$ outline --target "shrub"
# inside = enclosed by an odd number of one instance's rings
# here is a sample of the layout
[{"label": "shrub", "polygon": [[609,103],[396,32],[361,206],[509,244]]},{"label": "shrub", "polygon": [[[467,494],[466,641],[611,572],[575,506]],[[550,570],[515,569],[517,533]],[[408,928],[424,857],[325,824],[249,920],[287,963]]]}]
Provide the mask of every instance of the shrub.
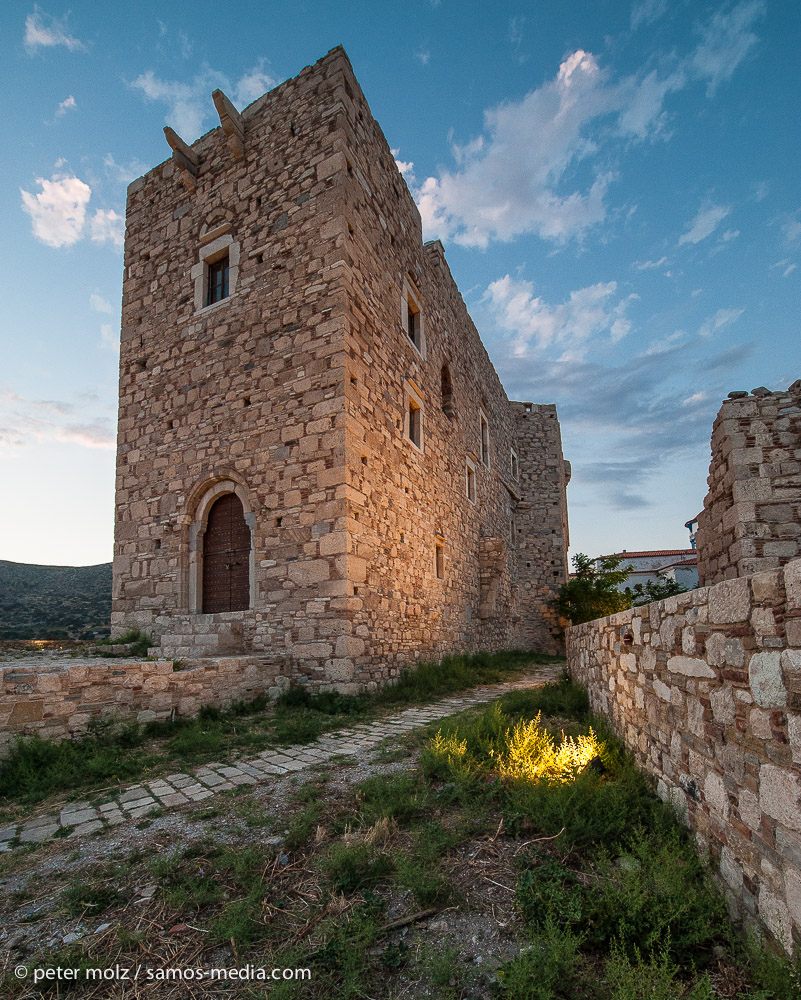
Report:
[{"label": "shrub", "polygon": [[579,974],[581,959],[579,952],[581,938],[571,932],[560,928],[551,920],[545,920],[541,931],[532,936],[530,946],[500,970],[501,993],[509,1000],[553,1000],[572,997],[571,988]]},{"label": "shrub", "polygon": [[334,844],[328,857],[321,860],[320,864],[322,869],[332,881],[336,889],[348,893],[372,888],[390,877],[394,870],[394,863],[389,855],[375,850],[370,846],[363,843],[352,845],[340,844]]},{"label": "shrub", "polygon": [[614,939],[623,953],[636,960],[638,955],[655,953],[669,939],[669,955],[680,962],[693,954],[701,963],[712,944],[723,936],[726,924],[726,911],[722,898],[712,887],[707,869],[683,831],[676,828],[667,835],[640,830],[631,835],[625,852],[615,858],[605,847],[596,853],[596,880],[587,900],[588,918],[592,927],[590,938],[595,945],[607,945]]}]

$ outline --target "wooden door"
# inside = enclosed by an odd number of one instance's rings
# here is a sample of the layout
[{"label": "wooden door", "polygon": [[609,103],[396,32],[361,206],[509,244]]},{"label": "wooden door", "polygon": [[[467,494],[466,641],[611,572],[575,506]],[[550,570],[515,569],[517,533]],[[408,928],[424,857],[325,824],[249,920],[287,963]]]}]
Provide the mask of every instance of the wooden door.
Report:
[{"label": "wooden door", "polygon": [[245,520],[242,504],[237,496],[232,493],[221,496],[211,507],[203,543],[203,594],[202,607],[203,613],[212,613],[245,610],[249,607],[250,588],[249,571],[251,540],[251,532]]}]

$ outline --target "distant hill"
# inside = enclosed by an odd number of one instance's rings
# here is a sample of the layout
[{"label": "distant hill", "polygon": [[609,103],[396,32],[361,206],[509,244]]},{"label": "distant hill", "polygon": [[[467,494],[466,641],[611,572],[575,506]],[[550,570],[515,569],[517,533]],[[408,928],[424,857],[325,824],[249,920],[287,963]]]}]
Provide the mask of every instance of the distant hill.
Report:
[{"label": "distant hill", "polygon": [[0,639],[90,639],[108,635],[111,609],[112,563],[81,567],[35,565],[0,560]]}]

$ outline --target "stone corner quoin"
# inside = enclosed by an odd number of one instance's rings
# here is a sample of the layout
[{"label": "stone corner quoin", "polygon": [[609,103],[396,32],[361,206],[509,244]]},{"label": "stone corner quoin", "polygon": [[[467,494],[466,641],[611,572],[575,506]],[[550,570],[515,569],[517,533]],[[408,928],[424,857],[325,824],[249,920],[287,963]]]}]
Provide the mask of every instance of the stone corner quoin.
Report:
[{"label": "stone corner quoin", "polygon": [[422,244],[420,216],[342,49],[336,49],[240,112],[215,91],[220,126],[189,145],[167,128],[172,156],[129,186],[123,293],[112,634],[137,626],[153,636],[158,656],[182,658],[251,655],[266,674],[347,691],[375,687],[421,657],[522,646],[557,653],[562,647],[551,600],[567,577],[567,479],[554,405],[509,402],[454,283],[440,242]]}]

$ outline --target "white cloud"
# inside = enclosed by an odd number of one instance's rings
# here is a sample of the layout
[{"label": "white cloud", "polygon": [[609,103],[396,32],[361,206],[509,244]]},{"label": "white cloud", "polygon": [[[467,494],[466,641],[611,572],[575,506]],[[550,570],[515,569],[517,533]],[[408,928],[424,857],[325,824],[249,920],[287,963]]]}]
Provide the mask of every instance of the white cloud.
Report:
[{"label": "white cloud", "polygon": [[798,218],[792,218],[783,223],[782,229],[785,240],[788,244],[793,243],[801,237],[801,220]]},{"label": "white cloud", "polygon": [[54,174],[51,179],[36,178],[42,190],[34,194],[21,189],[23,210],[31,216],[34,237],[50,247],[60,247],[72,245],[80,239],[83,231],[87,205],[91,196],[91,187],[76,177]]},{"label": "white cloud", "polygon": [[73,109],[77,106],[74,97],[70,94],[64,101],[60,102],[55,113],[56,117],[61,117],[69,110]]},{"label": "white cloud", "polygon": [[743,313],[745,309],[719,309],[713,316],[704,321],[699,329],[699,336],[705,339],[709,338],[723,327],[735,322]]},{"label": "white cloud", "polygon": [[719,239],[723,242],[728,242],[738,238],[740,234],[740,230],[726,230]]},{"label": "white cloud", "polygon": [[115,180],[121,183],[127,184],[145,173],[149,169],[148,165],[141,161],[135,159],[126,164],[118,164],[115,160],[112,154],[108,154],[104,157],[103,161],[107,174]]},{"label": "white cloud", "polygon": [[508,36],[510,44],[516,49],[519,50],[522,44],[524,35],[523,31],[526,19],[524,15],[509,18],[508,25]]},{"label": "white cloud", "polygon": [[682,330],[678,330],[673,333],[665,337],[652,342],[642,354],[646,357],[667,353],[686,340],[686,332]]},{"label": "white cloud", "polygon": [[633,6],[631,12],[631,27],[634,31],[642,25],[652,23],[662,17],[667,10],[668,6],[668,0],[639,0]]},{"label": "white cloud", "polygon": [[689,228],[680,237],[678,241],[679,245],[687,243],[697,244],[712,234],[723,219],[728,216],[731,210],[731,206],[724,206],[705,203],[699,210],[694,219],[688,224]]},{"label": "white cloud", "polygon": [[411,183],[415,181],[414,169],[414,165],[413,161],[403,161],[398,159],[399,149],[391,149],[395,164],[402,176],[406,179],[407,183]]},{"label": "white cloud", "polygon": [[634,262],[633,267],[637,270],[641,271],[649,269],[659,268],[663,266],[667,263],[667,256],[663,256],[657,261],[649,260],[642,262]]},{"label": "white cloud", "polygon": [[211,96],[213,90],[220,88],[241,108],[274,87],[277,81],[266,71],[263,59],[234,83],[224,74],[204,64],[199,72],[188,82],[161,79],[149,70],[138,77],[131,85],[142,92],[149,99],[168,105],[164,123],[172,125],[187,143],[193,141],[201,135],[207,122],[213,121],[216,117]]},{"label": "white cloud", "polygon": [[630,302],[638,296],[632,295],[614,302],[617,285],[615,281],[600,283],[571,292],[567,301],[553,306],[534,294],[534,285],[526,280],[514,279],[508,275],[489,284],[484,297],[501,328],[513,334],[511,349],[514,357],[523,357],[553,345],[558,345],[564,352],[561,360],[581,358],[584,345],[592,338],[606,334],[612,342],[618,341],[629,332],[631,324],[625,313]]},{"label": "white cloud", "polygon": [[264,94],[275,87],[278,81],[264,69],[264,60],[260,60],[258,64],[248,71],[236,82],[233,93],[234,100],[240,109],[245,107]]},{"label": "white cloud", "polygon": [[80,403],[57,400],[43,400],[27,399],[12,391],[2,391],[0,395],[0,447],[19,449],[49,441],[71,443],[90,448],[113,449],[116,443],[113,418],[109,417],[99,417],[96,412],[97,403],[90,400]]},{"label": "white cloud", "polygon": [[699,391],[681,401],[681,405],[684,407],[697,405],[704,402],[709,398],[707,392],[703,391]]},{"label": "white cloud", "polygon": [[[452,143],[453,169],[441,168],[436,175],[424,179],[414,192],[422,216],[426,237],[450,238],[463,245],[485,248],[491,241],[510,241],[529,232],[560,245],[571,239],[581,239],[589,229],[606,219],[606,195],[616,175],[615,164],[624,143],[669,136],[665,99],[696,81],[706,81],[710,92],[730,77],[755,42],[752,26],[765,10],[761,0],[746,0],[724,14],[716,14],[697,29],[700,39],[692,53],[663,58],[660,68],[647,68],[615,81],[593,53],[578,49],[565,57],[556,75],[522,98],[485,110],[483,132],[465,145]],[[662,15],[664,4],[652,2],[637,5],[631,15],[638,25]],[[691,242],[693,234],[687,234],[682,242]]]},{"label": "white cloud", "polygon": [[792,262],[789,258],[785,258],[770,266],[771,270],[779,268],[783,270],[783,277],[787,277],[797,268],[797,264]]},{"label": "white cloud", "polygon": [[111,304],[103,297],[96,293],[92,293],[89,300],[91,309],[97,312],[111,314],[113,311]]},{"label": "white cloud", "polygon": [[206,66],[188,83],[160,79],[151,71],[146,72],[133,81],[132,86],[140,91],[150,100],[165,103],[168,109],[164,120],[178,131],[184,140],[190,142],[198,138],[204,129],[204,123],[209,120],[214,110],[211,95],[213,89],[230,87],[228,78]]},{"label": "white cloud", "polygon": [[64,22],[60,21],[43,11],[35,4],[34,12],[26,17],[25,25],[24,44],[27,51],[32,55],[37,49],[51,47],[64,46],[70,51],[85,51],[86,47],[82,42],[67,33]]},{"label": "white cloud", "polygon": [[424,66],[429,64],[430,60],[430,51],[422,46],[415,52],[415,58]]},{"label": "white cloud", "polygon": [[119,330],[111,324],[106,323],[101,325],[101,340],[100,345],[101,349],[108,349],[118,353],[120,349],[120,337]]},{"label": "white cloud", "polygon": [[436,235],[451,235],[460,244],[485,247],[491,239],[510,240],[528,231],[558,242],[580,235],[590,226],[601,221],[605,214],[603,199],[612,177],[607,171],[598,171],[587,188],[563,194],[556,189],[572,163],[592,156],[597,146],[583,134],[587,124],[612,109],[615,103],[596,60],[591,54],[578,50],[562,63],[556,78],[526,96],[522,101],[504,104],[485,112],[485,135],[465,146],[452,147],[458,170],[427,179],[416,194],[426,230]]},{"label": "white cloud", "polygon": [[711,97],[721,83],[730,79],[737,67],[741,64],[758,40],[752,29],[753,25],[765,15],[766,7],[764,0],[745,0],[729,10],[716,12],[706,26],[700,31],[702,39],[691,57],[691,71],[700,78],[707,81],[707,94]]},{"label": "white cloud", "polygon": [[90,223],[90,235],[93,242],[109,242],[120,248],[124,245],[124,239],[125,221],[123,217],[113,210],[96,209]]}]

